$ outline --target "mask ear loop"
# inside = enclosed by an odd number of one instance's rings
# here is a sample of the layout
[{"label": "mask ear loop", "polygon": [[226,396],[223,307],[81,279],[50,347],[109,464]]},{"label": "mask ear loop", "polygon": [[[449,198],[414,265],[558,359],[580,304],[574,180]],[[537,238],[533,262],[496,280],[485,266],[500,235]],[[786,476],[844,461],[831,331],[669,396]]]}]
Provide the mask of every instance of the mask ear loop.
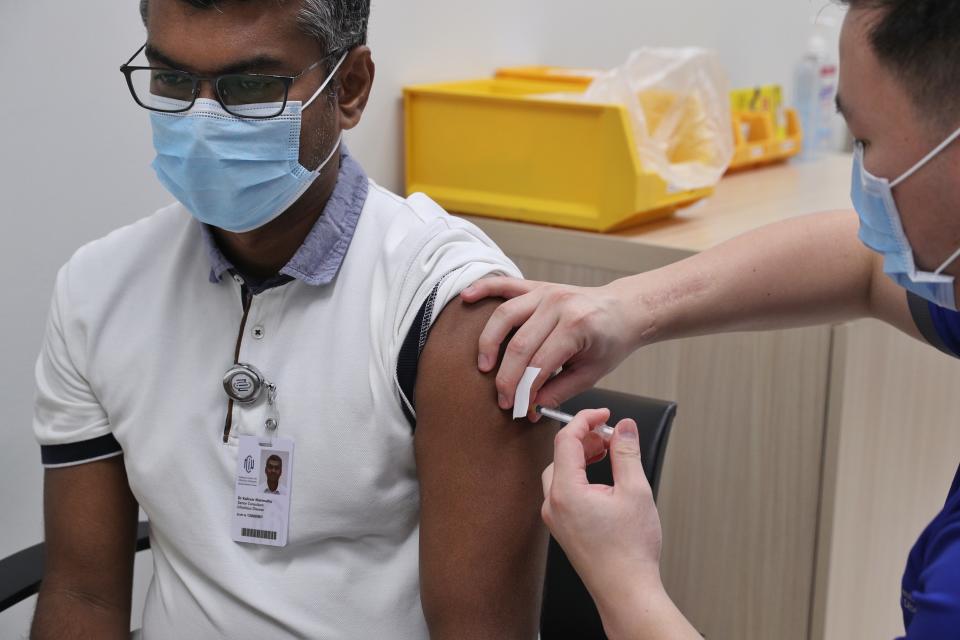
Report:
[{"label": "mask ear loop", "polygon": [[345,133],[341,130],[336,143],[332,148],[328,155],[324,160],[317,168],[313,173],[318,173],[328,164],[335,154],[340,147]]},{"label": "mask ear loop", "polygon": [[[301,108],[301,112],[308,108],[326,88],[332,80],[344,62],[350,51],[348,49],[341,57],[331,72],[321,86],[305,104]],[[340,147],[345,133],[341,131],[338,137],[337,141],[321,164],[317,168],[313,173],[319,173],[329,162]]]},{"label": "mask ear loop", "polygon": [[956,249],[958,250],[940,266],[934,273],[936,275],[941,275],[943,271],[947,268],[960,257],[960,249]]},{"label": "mask ear loop", "polygon": [[927,164],[960,137],[960,129],[958,129],[913,167],[900,177],[893,181],[890,185],[891,189],[895,187],[913,175]]},{"label": "mask ear loop", "polygon": [[[912,168],[903,175],[889,184],[891,189],[895,187],[903,182],[925,166],[933,159],[960,137],[960,128],[953,133]],[[960,247],[934,272],[934,275],[939,275],[960,257]]]},{"label": "mask ear loop", "polygon": [[321,86],[305,104],[301,107],[301,111],[306,110],[327,87],[334,77],[344,62],[350,51],[348,49],[341,57],[331,72]]}]

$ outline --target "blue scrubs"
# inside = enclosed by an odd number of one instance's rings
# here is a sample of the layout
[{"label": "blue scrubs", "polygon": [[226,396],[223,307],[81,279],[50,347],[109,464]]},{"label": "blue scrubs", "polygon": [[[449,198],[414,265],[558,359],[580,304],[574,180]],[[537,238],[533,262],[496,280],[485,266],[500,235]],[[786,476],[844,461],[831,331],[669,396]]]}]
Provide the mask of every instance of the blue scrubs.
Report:
[{"label": "blue scrubs", "polygon": [[[923,640],[960,638],[960,470],[959,468],[943,509],[925,529],[910,552],[902,584],[902,606],[907,640]],[[960,358],[960,313],[941,308],[908,293],[911,312],[919,330],[932,345],[955,357]]]}]

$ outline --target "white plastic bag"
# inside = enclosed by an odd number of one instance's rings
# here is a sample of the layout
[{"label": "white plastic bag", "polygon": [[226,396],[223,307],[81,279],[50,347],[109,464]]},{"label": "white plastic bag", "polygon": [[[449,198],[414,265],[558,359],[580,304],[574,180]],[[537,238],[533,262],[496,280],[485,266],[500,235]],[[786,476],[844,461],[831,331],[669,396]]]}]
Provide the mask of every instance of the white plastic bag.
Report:
[{"label": "white plastic bag", "polygon": [[673,191],[696,189],[715,185],[726,171],[735,151],[731,120],[729,82],[716,54],[708,50],[696,48],[642,48],[632,53],[625,64],[599,76],[582,96],[585,101],[624,104],[630,112],[638,153],[643,166],[654,171],[666,180]]}]

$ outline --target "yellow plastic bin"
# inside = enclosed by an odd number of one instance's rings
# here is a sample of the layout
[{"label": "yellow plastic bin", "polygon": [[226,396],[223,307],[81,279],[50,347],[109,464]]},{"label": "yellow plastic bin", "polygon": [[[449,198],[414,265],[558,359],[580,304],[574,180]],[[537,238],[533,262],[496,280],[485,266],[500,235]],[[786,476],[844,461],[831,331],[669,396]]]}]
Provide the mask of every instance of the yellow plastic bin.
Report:
[{"label": "yellow plastic bin", "polygon": [[[450,211],[595,231],[609,231],[668,216],[677,209],[711,194],[713,189],[672,192],[662,178],[640,165],[627,109],[617,104],[591,104],[549,97],[559,91],[557,83],[506,77],[409,87],[404,90],[406,145],[406,192],[425,192]],[[577,91],[574,83],[563,91]]]},{"label": "yellow plastic bin", "polygon": [[734,127],[735,151],[728,172],[735,172],[784,161],[798,154],[802,149],[803,135],[798,114],[795,109],[789,108],[784,111],[786,122],[786,133],[783,137],[778,134],[771,114],[765,111],[733,113]]}]

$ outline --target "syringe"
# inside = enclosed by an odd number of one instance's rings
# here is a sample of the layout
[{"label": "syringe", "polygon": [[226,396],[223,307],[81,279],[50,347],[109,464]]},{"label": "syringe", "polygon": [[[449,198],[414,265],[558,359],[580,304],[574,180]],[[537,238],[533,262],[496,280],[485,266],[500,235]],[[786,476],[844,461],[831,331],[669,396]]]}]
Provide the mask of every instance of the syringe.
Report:
[{"label": "syringe", "polygon": [[[574,420],[575,416],[566,413],[555,409],[551,409],[537,404],[534,409],[537,413],[547,418],[560,422],[564,424],[568,424]],[[605,442],[609,442],[612,438],[615,432],[614,428],[605,424],[595,428],[593,431],[602,437]]]}]

